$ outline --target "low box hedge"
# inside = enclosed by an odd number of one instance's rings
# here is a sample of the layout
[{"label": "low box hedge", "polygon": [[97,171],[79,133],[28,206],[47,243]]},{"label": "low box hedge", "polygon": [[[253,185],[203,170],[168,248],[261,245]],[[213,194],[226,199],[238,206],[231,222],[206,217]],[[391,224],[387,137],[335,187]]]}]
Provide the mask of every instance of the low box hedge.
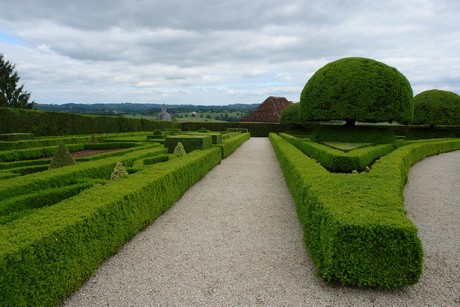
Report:
[{"label": "low box hedge", "polygon": [[460,149],[460,140],[451,139],[434,142],[422,142],[402,146],[377,161],[371,171],[358,174],[340,174],[330,173],[324,168],[287,141],[275,134],[271,134],[270,138],[285,176],[286,181],[295,201],[299,218],[303,228],[305,245],[320,275],[326,282],[334,282],[362,287],[389,288],[412,285],[418,282],[423,268],[423,249],[415,225],[409,220],[404,211],[403,189],[411,165],[427,156],[443,152]]},{"label": "low box hedge", "polygon": [[241,144],[250,139],[250,134],[248,133],[243,133],[241,134],[237,134],[234,136],[230,138],[226,139],[219,144],[215,145],[216,146],[221,148],[222,155],[222,159],[224,159],[233,153]]},{"label": "low box hedge", "polygon": [[41,208],[46,206],[50,206],[75,195],[91,186],[91,183],[79,183],[71,185],[55,188],[47,189],[24,195],[19,195],[0,202],[0,216],[5,216],[15,212],[25,211],[24,210]]},{"label": "low box hedge", "polygon": [[122,156],[117,156],[104,159],[86,162],[33,174],[22,176],[20,181],[15,178],[2,180],[0,187],[0,201],[12,197],[19,195],[23,195],[37,191],[71,184],[82,179],[91,178],[108,179],[114,167],[118,161],[122,162],[125,167],[130,167],[135,160],[150,157],[157,155],[166,153],[165,148],[146,146],[144,147],[138,147],[136,151],[127,153]]},{"label": "low box hedge", "polygon": [[366,126],[354,126],[332,125],[321,125],[316,127],[310,136],[310,140],[321,143],[322,142],[335,141],[353,143],[363,143],[382,144],[395,143],[395,132],[390,128]]},{"label": "low box hedge", "polygon": [[78,195],[48,207],[41,208],[28,215],[26,219],[17,219],[5,225],[0,225],[0,305],[5,306],[12,305],[17,306],[40,305],[51,306],[59,304],[82,284],[106,258],[112,255],[124,244],[166,210],[190,187],[221,161],[221,153],[219,148],[211,148],[206,150],[196,151],[167,162],[153,165],[125,178],[109,182],[105,185],[85,190]]},{"label": "low box hedge", "polygon": [[168,153],[173,153],[178,143],[181,142],[184,147],[185,151],[188,153],[195,150],[202,150],[210,148],[212,145],[212,139],[211,135],[206,134],[194,135],[173,135],[167,136],[165,142],[164,146],[168,149]]},{"label": "low box hedge", "polygon": [[0,141],[9,141],[26,140],[30,140],[34,138],[34,133],[7,133],[3,134],[4,133],[0,134]]},{"label": "low box hedge", "polygon": [[363,171],[375,161],[376,159],[389,153],[396,148],[396,144],[383,144],[374,146],[370,146],[357,149],[348,152],[344,152],[318,143],[303,139],[297,138],[288,134],[280,133],[280,136],[288,141],[310,157],[318,161],[324,167],[330,171],[335,172],[341,172],[348,173],[354,171]]}]

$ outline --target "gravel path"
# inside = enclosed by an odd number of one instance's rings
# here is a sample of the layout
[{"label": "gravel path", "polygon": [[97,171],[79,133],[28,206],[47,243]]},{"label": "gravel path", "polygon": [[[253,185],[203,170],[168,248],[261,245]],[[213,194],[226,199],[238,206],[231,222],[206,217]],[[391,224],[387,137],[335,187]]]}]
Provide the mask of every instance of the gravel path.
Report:
[{"label": "gravel path", "polygon": [[104,263],[97,271],[64,305],[71,306],[247,306],[260,305],[283,306],[460,306],[459,236],[460,188],[460,151],[429,158],[413,167],[405,193],[408,213],[420,229],[420,235],[426,251],[426,270],[421,282],[416,286],[390,291],[377,291],[327,286],[315,274],[315,270],[303,246],[301,228],[297,218],[294,204],[268,138],[251,138],[194,186],[168,211],[132,240],[117,254]]}]

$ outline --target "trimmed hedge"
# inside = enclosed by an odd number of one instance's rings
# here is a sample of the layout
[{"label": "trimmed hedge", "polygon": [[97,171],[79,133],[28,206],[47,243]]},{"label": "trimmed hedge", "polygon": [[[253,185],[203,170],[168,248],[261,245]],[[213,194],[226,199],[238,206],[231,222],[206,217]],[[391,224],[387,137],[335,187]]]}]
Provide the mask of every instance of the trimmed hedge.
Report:
[{"label": "trimmed hedge", "polygon": [[181,142],[184,148],[187,153],[191,152],[195,150],[202,150],[210,148],[212,145],[212,136],[207,134],[202,134],[198,135],[171,135],[166,138],[164,146],[168,149],[168,153],[173,153],[178,143]]},{"label": "trimmed hedge", "polygon": [[[0,162],[9,162],[25,160],[30,159],[34,159],[53,156],[57,150],[58,146],[48,146],[46,147],[30,148],[24,149],[12,150],[0,151]],[[70,152],[81,151],[88,149],[100,149],[123,148],[131,148],[137,145],[134,143],[128,143],[121,142],[117,143],[105,143],[85,144],[81,143],[75,144],[71,144],[65,145]]]},{"label": "trimmed hedge", "polygon": [[230,138],[226,139],[221,143],[214,146],[221,148],[222,155],[222,159],[224,159],[230,155],[243,143],[247,140],[251,138],[249,133],[242,133]]},{"label": "trimmed hedge", "polygon": [[239,129],[236,131],[244,132],[240,129],[246,129],[250,134],[254,137],[268,137],[269,133],[274,132],[274,133],[283,132],[287,131],[296,127],[296,125],[287,125],[276,123],[250,123],[246,122],[236,123],[224,123],[202,122],[182,122],[182,129],[185,131],[196,131],[202,127],[204,127],[211,131],[231,131],[235,129]]},{"label": "trimmed hedge", "polygon": [[63,135],[93,134],[98,133],[114,133],[134,131],[153,131],[154,129],[175,128],[181,124],[170,121],[153,121],[145,119],[140,119],[124,117],[95,116],[53,112],[49,112],[34,110],[28,110],[2,107],[0,110],[0,133],[7,134],[5,133],[22,132],[29,133],[33,131],[36,136]]},{"label": "trimmed hedge", "polygon": [[146,146],[144,147],[138,147],[137,151],[131,152],[121,156],[112,157],[101,160],[92,161],[84,163],[78,163],[74,165],[33,174],[22,176],[20,182],[15,178],[2,180],[0,187],[0,201],[12,197],[19,195],[23,195],[37,191],[71,184],[83,179],[89,178],[108,179],[114,167],[119,160],[122,164],[130,167],[135,160],[151,157],[156,155],[166,153],[166,149],[157,147]]},{"label": "trimmed hedge", "polygon": [[303,227],[305,245],[320,275],[326,282],[339,282],[346,285],[353,285],[361,287],[391,288],[416,284],[421,276],[423,265],[423,251],[416,227],[406,216],[404,210],[403,189],[411,165],[427,156],[460,149],[460,140],[447,140],[416,143],[400,147],[377,161],[370,172],[358,174],[334,174],[329,172],[278,135],[271,134],[270,138],[284,173],[286,181],[296,203],[298,215]]},{"label": "trimmed hedge", "polygon": [[217,147],[206,150],[193,152],[182,157],[151,166],[126,178],[110,182],[103,186],[85,190],[78,195],[54,205],[37,210],[24,219],[19,219],[0,227],[0,305],[56,305],[60,303],[83,283],[105,259],[114,253],[124,244],[166,210],[190,187],[221,161],[221,153]]},{"label": "trimmed hedge", "polygon": [[385,144],[374,146],[370,146],[353,150],[348,152],[344,152],[321,144],[294,137],[286,134],[280,133],[280,136],[289,142],[311,158],[316,160],[325,168],[332,172],[341,172],[348,173],[354,171],[363,171],[373,163],[378,158],[391,152],[396,148],[396,144]]},{"label": "trimmed hedge", "polygon": [[310,136],[310,140],[318,142],[323,142],[334,141],[352,143],[363,143],[382,144],[395,143],[395,135],[394,131],[388,128],[365,126],[321,125],[316,128]]},{"label": "trimmed hedge", "polygon": [[19,195],[0,202],[0,216],[5,216],[13,213],[31,209],[36,209],[55,204],[63,200],[71,197],[90,187],[91,183],[81,183],[55,188],[47,189],[25,195]]},{"label": "trimmed hedge", "polygon": [[168,161],[169,159],[169,155],[165,154],[164,154],[153,157],[144,159],[143,160],[143,165],[151,165],[159,163]]},{"label": "trimmed hedge", "polygon": [[34,133],[9,133],[5,134],[0,134],[0,141],[10,141],[25,140],[29,140],[34,138]]},{"label": "trimmed hedge", "polygon": [[434,127],[411,127],[408,131],[406,135],[406,139],[409,140],[425,139],[440,138],[451,138],[456,137],[455,132],[454,130],[439,129]]}]

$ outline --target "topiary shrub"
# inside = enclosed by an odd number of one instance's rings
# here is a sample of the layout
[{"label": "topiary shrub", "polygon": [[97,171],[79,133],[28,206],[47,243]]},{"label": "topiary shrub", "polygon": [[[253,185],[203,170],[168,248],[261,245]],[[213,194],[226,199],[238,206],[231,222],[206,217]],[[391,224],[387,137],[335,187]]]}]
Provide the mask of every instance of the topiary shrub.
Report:
[{"label": "topiary shrub", "polygon": [[202,127],[197,131],[201,133],[205,133],[209,132],[209,130],[203,127]]},{"label": "topiary shrub", "polygon": [[112,180],[116,180],[128,176],[128,173],[126,169],[123,165],[122,162],[118,161],[111,175],[110,179]]},{"label": "topiary shrub", "polygon": [[299,118],[300,122],[316,121],[345,120],[348,125],[353,125],[355,121],[366,122],[389,122],[396,121],[400,123],[408,123],[412,121],[413,113],[413,106],[412,102],[413,94],[411,86],[407,78],[396,69],[383,63],[371,59],[355,57],[350,57],[331,62],[320,69],[308,80],[301,94]]},{"label": "topiary shrub", "polygon": [[70,153],[67,147],[61,142],[58,147],[54,156],[50,164],[49,169],[53,169],[62,167],[75,164],[75,161],[73,157]]},{"label": "topiary shrub", "polygon": [[297,102],[292,104],[287,107],[282,111],[281,116],[280,123],[283,124],[298,124],[299,122],[300,102]]},{"label": "topiary shrub", "polygon": [[95,143],[93,144],[99,143],[99,142],[96,136],[94,135],[92,135],[89,140],[90,142],[91,143]]},{"label": "topiary shrub", "polygon": [[157,129],[153,131],[153,136],[161,138],[162,137],[162,133],[161,130]]},{"label": "topiary shrub", "polygon": [[173,154],[178,155],[176,156],[181,156],[186,154],[186,152],[182,143],[180,142],[178,142],[174,150]]},{"label": "topiary shrub", "polygon": [[414,119],[413,124],[434,126],[435,125],[460,125],[460,96],[453,92],[433,89],[419,93],[413,98],[414,110]]}]

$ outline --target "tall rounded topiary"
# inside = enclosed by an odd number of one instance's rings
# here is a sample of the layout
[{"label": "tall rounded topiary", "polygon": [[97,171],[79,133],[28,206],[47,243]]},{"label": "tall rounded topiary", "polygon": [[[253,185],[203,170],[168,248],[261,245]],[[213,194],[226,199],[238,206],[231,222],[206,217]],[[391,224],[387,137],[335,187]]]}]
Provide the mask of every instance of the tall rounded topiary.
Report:
[{"label": "tall rounded topiary", "polygon": [[301,122],[335,120],[345,120],[348,125],[353,125],[355,121],[368,122],[389,122],[396,121],[400,123],[408,123],[412,121],[413,113],[413,106],[412,102],[413,94],[411,86],[407,78],[396,69],[383,63],[367,58],[351,57],[341,59],[327,64],[316,72],[307,82],[301,94],[299,118]]},{"label": "tall rounded topiary", "polygon": [[283,124],[298,124],[299,122],[299,118],[300,104],[300,102],[293,103],[284,109],[281,113],[280,123]]},{"label": "tall rounded topiary", "polygon": [[67,147],[61,142],[58,147],[52,160],[50,164],[49,169],[53,169],[75,164],[75,161],[73,157],[70,153]]},{"label": "tall rounded topiary", "polygon": [[426,125],[434,126],[435,125],[460,125],[460,96],[453,92],[433,89],[422,92],[418,94],[413,98],[414,108],[414,119],[413,124]]}]

